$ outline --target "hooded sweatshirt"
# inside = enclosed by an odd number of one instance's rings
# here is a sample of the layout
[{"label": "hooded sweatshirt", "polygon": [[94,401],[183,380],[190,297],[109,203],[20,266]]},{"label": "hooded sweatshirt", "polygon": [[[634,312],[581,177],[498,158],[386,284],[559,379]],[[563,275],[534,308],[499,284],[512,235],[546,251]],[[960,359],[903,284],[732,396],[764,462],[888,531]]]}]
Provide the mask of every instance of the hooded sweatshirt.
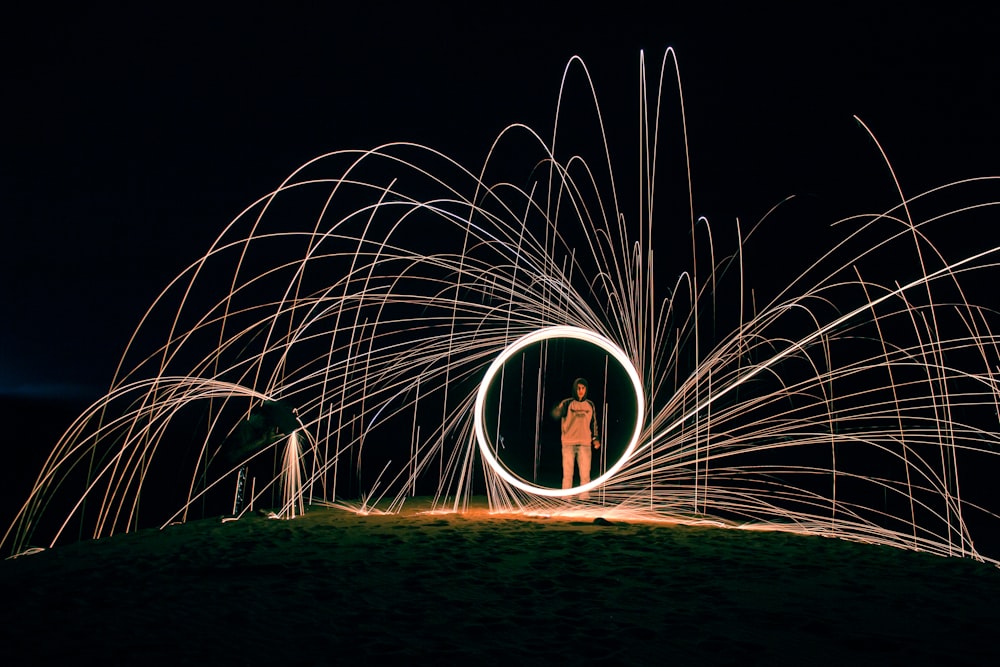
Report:
[{"label": "hooded sweatshirt", "polygon": [[572,384],[572,397],[562,400],[554,412],[561,420],[561,441],[563,445],[590,445],[592,441],[599,438],[595,406],[585,393],[582,401],[576,398],[576,388],[578,384],[583,384],[585,388],[589,390],[588,382],[582,378],[577,378]]}]

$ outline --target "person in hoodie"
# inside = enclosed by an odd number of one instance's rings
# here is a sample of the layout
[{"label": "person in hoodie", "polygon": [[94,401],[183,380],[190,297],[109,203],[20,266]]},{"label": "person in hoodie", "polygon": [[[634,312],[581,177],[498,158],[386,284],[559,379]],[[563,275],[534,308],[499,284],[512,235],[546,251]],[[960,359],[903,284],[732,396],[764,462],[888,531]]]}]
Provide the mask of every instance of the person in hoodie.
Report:
[{"label": "person in hoodie", "polygon": [[[560,401],[552,411],[552,416],[561,421],[562,466],[563,468],[562,489],[573,488],[574,467],[579,468],[580,487],[590,482],[592,451],[600,448],[597,413],[594,403],[587,398],[589,384],[585,378],[576,378],[573,383],[573,396]],[[585,500],[589,499],[589,493],[581,493],[580,499]]]}]

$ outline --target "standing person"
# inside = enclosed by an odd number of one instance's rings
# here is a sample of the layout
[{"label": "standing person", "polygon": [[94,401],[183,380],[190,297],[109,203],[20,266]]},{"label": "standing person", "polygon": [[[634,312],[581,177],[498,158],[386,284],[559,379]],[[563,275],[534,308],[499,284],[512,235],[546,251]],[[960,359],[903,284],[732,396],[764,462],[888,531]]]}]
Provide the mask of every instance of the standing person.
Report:
[{"label": "standing person", "polygon": [[[573,397],[562,400],[552,411],[552,416],[561,420],[562,463],[563,467],[562,488],[567,489],[573,487],[574,466],[578,466],[581,486],[590,482],[590,476],[592,449],[599,449],[600,445],[596,409],[593,402],[587,398],[589,384],[585,378],[576,378],[573,383]],[[582,493],[579,497],[583,500],[589,499],[589,493]]]}]

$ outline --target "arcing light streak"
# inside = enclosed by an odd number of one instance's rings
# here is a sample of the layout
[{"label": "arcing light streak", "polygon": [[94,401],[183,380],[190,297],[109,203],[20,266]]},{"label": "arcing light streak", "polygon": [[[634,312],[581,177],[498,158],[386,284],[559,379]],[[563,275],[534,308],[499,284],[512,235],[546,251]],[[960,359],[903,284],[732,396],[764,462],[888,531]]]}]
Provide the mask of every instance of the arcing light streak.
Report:
[{"label": "arcing light streak", "polygon": [[[551,326],[529,334],[516,341],[500,353],[488,368],[477,392],[474,410],[474,426],[480,452],[495,474],[511,485],[529,493],[550,497],[565,497],[589,491],[605,483],[626,464],[638,445],[644,419],[645,398],[641,380],[630,359],[615,343],[596,333],[572,326]],[[585,341],[603,349],[613,357],[627,374],[635,392],[635,423],[622,456],[600,475],[586,484],[568,489],[557,489],[527,483],[510,474],[494,455],[483,426],[486,396],[498,373],[506,361],[523,349],[537,342],[558,338],[567,338]]]},{"label": "arcing light streak", "polygon": [[[527,341],[567,333],[599,345],[626,371],[641,414],[619,444],[624,455],[592,482],[603,515],[791,530],[999,562],[1000,546],[985,543],[999,519],[991,488],[997,470],[998,346],[995,309],[977,305],[976,285],[995,283],[997,241],[980,237],[964,247],[962,228],[995,229],[997,178],[972,179],[936,188],[885,210],[839,220],[831,227],[785,202],[751,228],[696,217],[691,176],[657,169],[657,146],[668,145],[672,128],[689,164],[682,102],[675,123],[663,101],[677,68],[668,49],[653,87],[640,57],[639,161],[634,180],[614,162],[601,120],[588,139],[564,152],[562,96],[550,141],[516,123],[502,131],[475,173],[429,147],[405,143],[319,155],[235,218],[205,253],[165,289],[136,328],[108,394],[88,409],[57,443],[32,492],[2,538],[14,553],[71,536],[94,536],[257,507],[290,518],[315,503],[348,503],[391,512],[414,494],[433,496],[435,508],[461,510],[472,494],[486,494],[495,510],[551,513],[584,511],[557,489],[519,482],[483,446],[483,395],[498,367]],[[791,237],[837,233],[812,263],[798,251],[764,265]],[[563,87],[580,84],[602,119],[587,69],[574,57],[564,73]],[[602,400],[618,416],[632,399],[605,390]],[[247,502],[233,502],[236,479],[249,479]],[[654,267],[653,237],[671,240]],[[781,277],[770,289],[761,276]]]},{"label": "arcing light streak", "polygon": [[882,303],[892,298],[901,298],[907,291],[919,286],[924,286],[943,276],[952,276],[964,266],[973,265],[1000,252],[1000,247],[987,250],[944,267],[926,276],[921,277],[869,301],[859,306],[855,309],[823,325],[803,338],[789,343],[783,350],[777,352],[763,362],[751,368],[743,375],[711,395],[653,436],[651,444],[668,435],[686,421],[705,411],[710,404],[720,400],[761,373],[790,356],[802,352],[812,343],[868,311],[872,310]]}]

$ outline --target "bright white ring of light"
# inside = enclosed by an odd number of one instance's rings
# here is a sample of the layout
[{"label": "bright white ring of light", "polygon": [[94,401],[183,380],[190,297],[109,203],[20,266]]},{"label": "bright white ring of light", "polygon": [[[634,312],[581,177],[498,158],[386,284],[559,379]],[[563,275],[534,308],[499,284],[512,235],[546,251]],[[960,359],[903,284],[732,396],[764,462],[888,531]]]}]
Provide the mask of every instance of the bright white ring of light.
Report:
[{"label": "bright white ring of light", "polygon": [[[624,351],[613,342],[602,335],[577,327],[560,325],[544,328],[522,337],[506,348],[490,365],[480,386],[475,403],[474,420],[475,432],[483,457],[499,476],[513,486],[533,494],[551,497],[565,497],[588,491],[602,484],[623,467],[637,447],[644,418],[644,393],[638,373]],[[499,462],[492,452],[485,434],[483,414],[487,392],[496,375],[508,359],[531,344],[553,338],[568,338],[588,342],[601,348],[615,358],[631,379],[635,391],[636,405],[636,418],[634,430],[624,454],[603,474],[584,485],[568,489],[554,489],[532,485],[512,475]]]}]

